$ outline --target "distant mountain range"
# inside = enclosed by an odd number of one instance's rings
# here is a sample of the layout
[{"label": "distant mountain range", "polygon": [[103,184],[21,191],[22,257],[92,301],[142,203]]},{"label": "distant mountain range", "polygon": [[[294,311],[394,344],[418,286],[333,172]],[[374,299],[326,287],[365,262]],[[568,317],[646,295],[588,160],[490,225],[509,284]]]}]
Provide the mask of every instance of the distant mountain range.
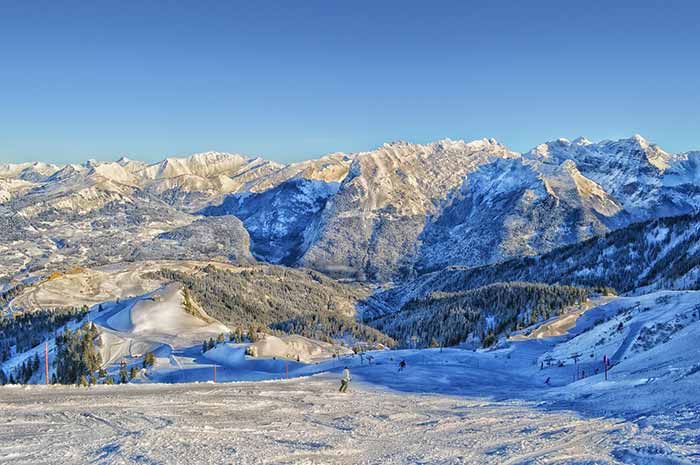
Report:
[{"label": "distant mountain range", "polygon": [[412,279],[423,273],[456,266],[471,268],[541,254],[643,221],[698,212],[700,205],[700,152],[672,154],[636,135],[628,139],[594,143],[582,138],[571,141],[561,139],[540,145],[525,153],[517,153],[490,138],[471,142],[444,140],[429,144],[389,143],[371,151],[352,154],[337,153],[313,160],[288,165],[234,154],[210,152],[183,158],[169,158],[152,165],[123,158],[115,162],[89,161],[83,164],[60,166],[43,163],[0,164],[0,280],[22,279],[48,271],[146,258],[218,258],[235,262],[264,261],[311,268],[339,277],[382,282]]}]

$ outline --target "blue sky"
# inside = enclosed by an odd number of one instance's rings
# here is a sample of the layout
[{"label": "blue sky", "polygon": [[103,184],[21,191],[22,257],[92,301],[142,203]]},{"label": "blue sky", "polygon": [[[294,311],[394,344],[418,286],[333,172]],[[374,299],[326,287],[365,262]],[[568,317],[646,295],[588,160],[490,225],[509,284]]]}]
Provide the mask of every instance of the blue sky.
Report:
[{"label": "blue sky", "polygon": [[84,2],[0,1],[0,161],[42,160],[60,162],[115,158],[124,154],[147,161],[213,149],[259,155],[285,162],[314,157],[332,151],[362,151],[391,140],[426,142],[446,137],[469,139],[493,137],[516,150],[526,150],[538,143],[560,137],[617,138],[639,133],[673,152],[700,147],[700,2],[694,1],[389,1],[286,1]]}]

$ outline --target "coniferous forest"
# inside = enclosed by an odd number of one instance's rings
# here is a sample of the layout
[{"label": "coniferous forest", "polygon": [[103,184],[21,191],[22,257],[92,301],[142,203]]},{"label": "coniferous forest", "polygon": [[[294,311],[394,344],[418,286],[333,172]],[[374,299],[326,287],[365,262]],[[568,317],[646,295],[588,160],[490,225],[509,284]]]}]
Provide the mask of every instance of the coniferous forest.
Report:
[{"label": "coniferous forest", "polygon": [[567,307],[584,301],[594,290],[580,287],[513,282],[494,284],[463,292],[435,292],[424,298],[414,299],[405,304],[400,311],[371,319],[365,322],[395,339],[404,347],[454,346],[470,338],[475,345],[488,347],[494,344],[499,337],[557,315]]},{"label": "coniferous forest", "polygon": [[367,296],[367,292],[359,286],[339,283],[315,271],[268,266],[253,267],[238,271],[230,271],[207,265],[197,273],[190,274],[169,270],[162,270],[157,274],[161,277],[182,283],[188,290],[188,294],[212,317],[233,328],[246,328],[254,326],[291,334],[299,334],[326,340],[347,336],[364,341],[392,346],[395,341],[376,330],[355,320],[355,304]]}]

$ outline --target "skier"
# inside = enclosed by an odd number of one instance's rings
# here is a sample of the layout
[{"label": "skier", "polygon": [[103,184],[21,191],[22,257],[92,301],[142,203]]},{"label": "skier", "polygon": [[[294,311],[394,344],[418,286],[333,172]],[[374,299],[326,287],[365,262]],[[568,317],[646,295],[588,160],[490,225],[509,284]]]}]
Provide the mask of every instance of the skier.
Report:
[{"label": "skier", "polygon": [[399,364],[399,367],[398,371],[400,372],[404,370],[406,366],[406,362],[405,360],[401,360]]},{"label": "skier", "polygon": [[545,384],[549,386],[550,384],[551,377],[548,377],[545,382]]},{"label": "skier", "polygon": [[341,385],[339,391],[339,392],[344,393],[346,392],[350,381],[351,381],[351,377],[350,372],[347,366],[346,366],[343,371],[341,381]]}]

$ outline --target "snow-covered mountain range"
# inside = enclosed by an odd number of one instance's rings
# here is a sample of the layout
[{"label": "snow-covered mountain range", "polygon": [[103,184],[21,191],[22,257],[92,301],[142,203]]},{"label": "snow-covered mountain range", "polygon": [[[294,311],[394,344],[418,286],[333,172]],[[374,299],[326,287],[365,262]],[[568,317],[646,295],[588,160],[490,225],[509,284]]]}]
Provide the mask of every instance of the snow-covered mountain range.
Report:
[{"label": "snow-covered mountain range", "polygon": [[[676,457],[697,458],[697,414],[698,362],[697,337],[700,332],[700,152],[672,154],[637,136],[617,141],[556,140],[520,154],[489,138],[471,142],[444,140],[428,144],[390,143],[368,152],[340,154],[288,165],[232,154],[211,152],[149,164],[126,159],[61,166],[33,163],[0,166],[0,384],[57,382],[70,384],[155,383],[257,380],[304,376],[299,385],[328,380],[347,364],[357,379],[394,389],[437,394],[481,396],[492,406],[506,399],[534,401],[538,410],[579,410],[585,415],[604,416],[609,427],[622,432],[621,423],[607,420],[624,416],[629,433],[637,439],[640,431],[669,441],[673,448],[626,447],[609,453],[624,463],[690,463]],[[39,360],[49,348],[48,376]],[[485,456],[503,459],[490,445]],[[518,463],[536,457],[529,453],[518,457]],[[553,423],[559,444],[561,425]]]},{"label": "snow-covered mountain range", "polygon": [[[0,164],[0,275],[6,280],[38,271],[177,253],[177,257],[240,259],[247,261],[253,259],[242,251],[249,247],[258,260],[312,268],[338,276],[382,282],[408,278],[418,273],[454,265],[477,266],[523,256],[537,255],[644,220],[696,212],[700,206],[700,152],[671,154],[637,135],[627,139],[594,143],[583,138],[546,142],[521,155],[490,138],[471,142],[444,140],[428,144],[389,143],[371,151],[350,154],[336,153],[314,160],[285,165],[255,157],[213,151],[149,164],[124,158],[114,162],[89,161],[83,164],[60,166],[40,163]],[[197,236],[210,225],[217,230],[211,237],[228,245],[220,247],[193,247]],[[228,216],[226,222],[201,222],[202,216]],[[171,232],[199,221],[186,235]]]}]

